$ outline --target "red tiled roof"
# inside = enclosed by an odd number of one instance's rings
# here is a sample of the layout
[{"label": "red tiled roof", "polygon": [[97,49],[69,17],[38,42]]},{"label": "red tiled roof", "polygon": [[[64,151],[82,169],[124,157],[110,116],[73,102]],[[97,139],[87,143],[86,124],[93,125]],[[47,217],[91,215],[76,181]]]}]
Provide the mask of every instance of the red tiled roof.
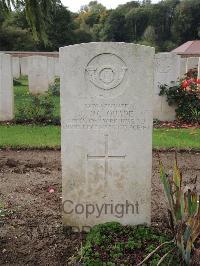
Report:
[{"label": "red tiled roof", "polygon": [[194,41],[189,41],[185,43],[173,50],[171,51],[178,54],[200,54],[200,40],[196,40]]}]

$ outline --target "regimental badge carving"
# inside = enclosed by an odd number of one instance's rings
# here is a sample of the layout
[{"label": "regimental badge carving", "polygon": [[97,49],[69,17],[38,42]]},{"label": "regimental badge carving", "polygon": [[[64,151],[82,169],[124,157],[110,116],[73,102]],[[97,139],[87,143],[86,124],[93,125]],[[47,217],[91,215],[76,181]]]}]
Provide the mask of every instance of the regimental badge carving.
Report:
[{"label": "regimental badge carving", "polygon": [[96,56],[89,62],[85,70],[86,72],[86,76],[89,81],[97,87],[104,90],[110,90],[115,88],[119,86],[122,82],[125,76],[127,69],[127,67],[125,63],[121,58],[114,54],[109,53],[105,53]]}]

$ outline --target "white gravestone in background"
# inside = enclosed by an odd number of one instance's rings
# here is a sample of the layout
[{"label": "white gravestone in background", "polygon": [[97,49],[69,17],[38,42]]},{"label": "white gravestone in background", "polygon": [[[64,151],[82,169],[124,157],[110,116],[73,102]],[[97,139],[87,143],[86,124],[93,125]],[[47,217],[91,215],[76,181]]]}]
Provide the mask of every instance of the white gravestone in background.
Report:
[{"label": "white gravestone in background", "polygon": [[58,77],[60,77],[60,69],[59,58],[54,58],[55,64],[55,75]]},{"label": "white gravestone in background", "polygon": [[180,77],[181,79],[185,78],[185,74],[187,73],[187,58],[180,58]]},{"label": "white gravestone in background", "polygon": [[53,57],[48,57],[48,80],[49,84],[50,84],[54,83],[55,77],[55,61]]},{"label": "white gravestone in background", "polygon": [[180,56],[176,55],[172,53],[159,53],[155,55],[154,81],[154,93],[155,91],[154,100],[154,112],[153,110],[154,115],[153,115],[155,119],[158,119],[162,121],[172,121],[176,118],[175,107],[169,106],[167,102],[166,97],[162,96],[159,96],[160,88],[161,85],[172,85],[171,82],[177,82],[180,76]]},{"label": "white gravestone in background", "polygon": [[31,57],[21,57],[20,60],[20,71],[21,75],[28,75],[29,71],[28,67],[29,69],[29,58]]},{"label": "white gravestone in background", "polygon": [[19,57],[12,57],[12,69],[13,77],[15,78],[19,78],[20,76],[20,61]]},{"label": "white gravestone in background", "polygon": [[198,67],[198,59],[200,58],[196,57],[190,57],[186,59],[186,66],[187,72],[190,70]]},{"label": "white gravestone in background", "polygon": [[14,104],[13,87],[13,83],[11,57],[10,55],[2,54],[0,54],[0,121],[8,121],[13,119],[14,117]]},{"label": "white gravestone in background", "polygon": [[29,59],[29,72],[28,76],[29,86],[29,91],[33,94],[41,94],[46,92],[47,91],[48,91],[49,84],[48,69],[48,58],[45,56],[31,56]]},{"label": "white gravestone in background", "polygon": [[150,224],[151,216],[151,179],[152,157],[152,119],[153,72],[154,48],[132,44],[120,43],[89,43],[60,48],[61,85],[62,144],[63,198],[63,224],[82,229],[98,224],[110,221],[118,221],[124,224],[136,225],[145,223]]}]

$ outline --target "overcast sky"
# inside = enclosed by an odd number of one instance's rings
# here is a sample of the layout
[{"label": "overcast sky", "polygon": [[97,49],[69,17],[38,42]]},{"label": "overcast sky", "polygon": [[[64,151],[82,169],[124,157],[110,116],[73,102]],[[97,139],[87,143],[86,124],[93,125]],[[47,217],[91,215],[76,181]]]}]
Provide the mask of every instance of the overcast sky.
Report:
[{"label": "overcast sky", "polygon": [[[70,11],[76,12],[79,11],[81,6],[86,5],[92,0],[61,0],[64,5],[68,7]],[[123,4],[131,1],[127,0],[98,0],[99,3],[101,3],[109,9],[110,8],[116,8],[119,4]],[[152,3],[156,3],[160,1],[161,0],[152,0]]]}]

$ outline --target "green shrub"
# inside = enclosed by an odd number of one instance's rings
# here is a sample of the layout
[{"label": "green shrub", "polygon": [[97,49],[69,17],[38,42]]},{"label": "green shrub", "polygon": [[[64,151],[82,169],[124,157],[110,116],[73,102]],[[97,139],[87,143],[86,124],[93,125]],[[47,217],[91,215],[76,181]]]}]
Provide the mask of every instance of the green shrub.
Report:
[{"label": "green shrub", "polygon": [[197,71],[198,70],[194,69],[189,71],[186,75],[184,79],[177,83],[172,83],[172,86],[163,85],[159,88],[161,88],[160,95],[166,95],[167,97],[168,104],[176,106],[176,111],[177,119],[181,120],[185,122],[200,123],[200,81],[197,77]]},{"label": "green shrub", "polygon": [[58,78],[56,78],[54,83],[51,85],[50,86],[49,91],[52,96],[60,96],[60,79]]},{"label": "green shrub", "polygon": [[14,77],[13,81],[13,85],[16,86],[21,86],[22,84],[20,80],[19,79],[15,79]]},{"label": "green shrub", "polygon": [[[156,248],[161,243],[166,244],[165,248],[152,255],[149,265],[157,265],[160,259],[165,253],[174,248],[174,244],[170,241],[168,236],[159,232],[155,229],[142,225],[132,227],[130,226],[122,226],[120,223],[112,222],[98,225],[93,227],[87,236],[86,241],[81,251],[81,255],[77,259],[87,266],[96,265],[137,265],[143,257]],[[173,264],[170,264],[170,259],[173,257],[169,256],[167,259],[169,265],[178,265],[179,255],[173,259]]]},{"label": "green shrub", "polygon": [[26,102],[20,106],[18,106],[18,110],[17,111],[15,120],[19,123],[27,122],[28,123],[43,123],[47,124],[51,122],[53,119],[54,104],[51,95],[47,93],[43,95],[29,95],[29,103],[27,104]]}]

